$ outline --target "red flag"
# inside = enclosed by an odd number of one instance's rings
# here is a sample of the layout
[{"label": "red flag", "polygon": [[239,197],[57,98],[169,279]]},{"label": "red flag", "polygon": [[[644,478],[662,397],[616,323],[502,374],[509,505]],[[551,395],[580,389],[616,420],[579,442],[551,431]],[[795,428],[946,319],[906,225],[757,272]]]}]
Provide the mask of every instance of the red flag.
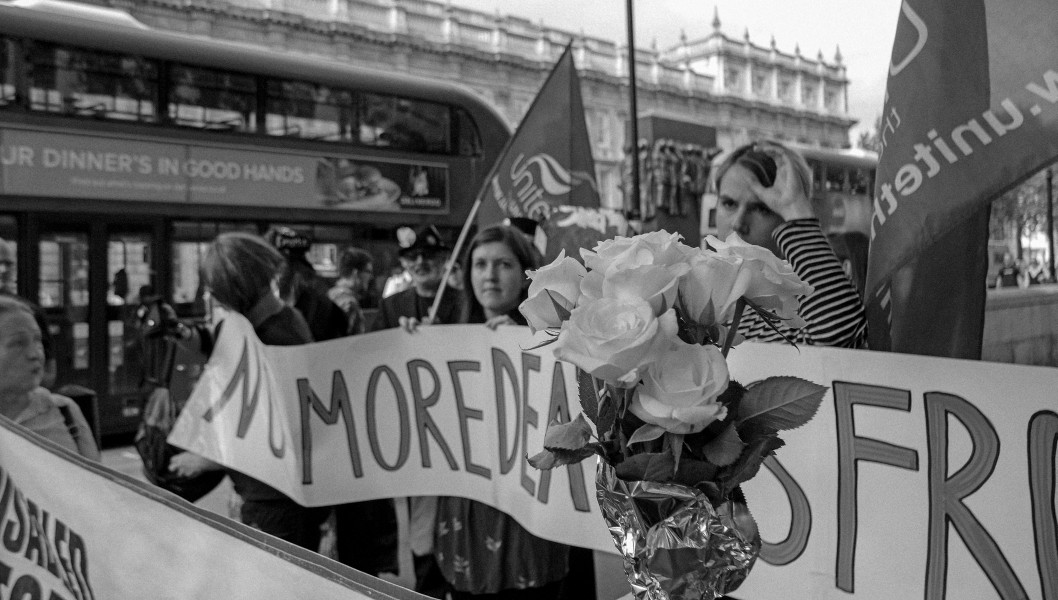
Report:
[{"label": "red flag", "polygon": [[573,61],[571,46],[568,45],[493,167],[478,198],[495,202],[482,202],[480,223],[493,223],[505,217],[546,217],[552,208],[561,205],[597,208],[600,203],[595,181],[595,169],[585,120],[579,80]]},{"label": "red flag", "polygon": [[903,0],[894,44],[880,135],[882,146],[878,167],[866,292],[871,349],[979,359],[984,308],[988,213],[990,201],[1058,157],[1058,9],[1049,0],[1024,0],[1013,4],[1002,0]]}]

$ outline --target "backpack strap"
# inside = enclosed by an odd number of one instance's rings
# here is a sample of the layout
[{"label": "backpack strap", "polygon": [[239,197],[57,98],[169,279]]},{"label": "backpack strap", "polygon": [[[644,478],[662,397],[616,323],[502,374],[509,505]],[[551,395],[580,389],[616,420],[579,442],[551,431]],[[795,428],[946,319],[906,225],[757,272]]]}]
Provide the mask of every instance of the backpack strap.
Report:
[{"label": "backpack strap", "polygon": [[88,427],[82,427],[74,415],[69,405],[63,404],[58,404],[57,407],[62,415],[65,424],[80,454],[85,457],[98,459],[99,455],[99,451],[91,431],[85,431]]}]

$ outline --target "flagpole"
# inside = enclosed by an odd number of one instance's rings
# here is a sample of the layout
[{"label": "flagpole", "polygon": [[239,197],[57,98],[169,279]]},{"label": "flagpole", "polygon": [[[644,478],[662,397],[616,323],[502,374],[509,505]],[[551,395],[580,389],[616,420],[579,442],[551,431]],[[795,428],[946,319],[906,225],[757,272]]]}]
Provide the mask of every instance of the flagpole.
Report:
[{"label": "flagpole", "polygon": [[428,319],[431,324],[437,313],[442,296],[447,286],[450,275],[464,243],[472,223],[473,223],[482,201],[480,195],[473,204],[471,209],[448,260],[445,265],[442,278],[432,304],[428,313]]},{"label": "flagpole", "polygon": [[[450,257],[445,266],[442,279],[427,317],[429,321],[433,321],[439,308],[440,301],[447,285],[449,277],[471,226],[481,205],[485,190],[494,176],[502,160],[498,160],[494,162],[484,180],[484,186],[478,194],[459,235]],[[524,117],[512,136],[508,139],[498,157],[505,156],[518,136],[525,124]],[[526,112],[527,115],[532,113],[541,97],[539,93],[534,98]],[[557,69],[553,68],[540,89],[544,89],[555,75]],[[572,51],[572,40],[565,48],[559,61]]]},{"label": "flagpole", "polygon": [[633,213],[638,212],[640,205],[640,180],[638,146],[638,123],[635,40],[634,33],[634,23],[633,0],[626,0],[626,15],[628,46],[629,98],[630,113],[631,159],[631,204]]}]

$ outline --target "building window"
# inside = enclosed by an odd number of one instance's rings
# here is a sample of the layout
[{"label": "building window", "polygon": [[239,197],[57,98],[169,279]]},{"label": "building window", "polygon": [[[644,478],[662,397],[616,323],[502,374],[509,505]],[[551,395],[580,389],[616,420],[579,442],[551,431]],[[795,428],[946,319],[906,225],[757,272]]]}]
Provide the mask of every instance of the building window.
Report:
[{"label": "building window", "polygon": [[817,91],[815,85],[808,83],[804,83],[802,89],[802,95],[801,100],[802,104],[809,106],[815,105],[817,96]]},{"label": "building window", "polygon": [[768,84],[768,77],[764,74],[754,74],[753,81],[753,93],[757,96],[768,96],[770,91]]},{"label": "building window", "polygon": [[825,105],[827,109],[834,111],[840,110],[839,101],[839,94],[837,90],[829,89],[825,93]]},{"label": "building window", "polygon": [[793,80],[786,78],[782,78],[779,83],[778,93],[780,99],[786,102],[793,102]]},{"label": "building window", "polygon": [[742,72],[738,69],[729,67],[725,71],[725,85],[726,89],[736,91],[741,90],[742,86]]}]

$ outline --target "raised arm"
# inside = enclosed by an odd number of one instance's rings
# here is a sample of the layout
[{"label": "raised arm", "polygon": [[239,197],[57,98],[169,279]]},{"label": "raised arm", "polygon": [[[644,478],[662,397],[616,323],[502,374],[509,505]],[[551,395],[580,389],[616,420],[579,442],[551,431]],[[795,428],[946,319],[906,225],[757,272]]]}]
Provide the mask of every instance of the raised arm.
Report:
[{"label": "raised arm", "polygon": [[[798,276],[814,288],[814,292],[802,300],[800,314],[807,324],[801,330],[780,325],[779,329],[790,339],[802,344],[854,348],[865,348],[867,322],[862,302],[853,284],[847,277],[821,229],[817,218],[789,220],[774,229],[773,236],[780,250],[793,267]],[[739,330],[748,339],[763,341],[782,341],[783,337],[752,312],[740,324]]]}]

